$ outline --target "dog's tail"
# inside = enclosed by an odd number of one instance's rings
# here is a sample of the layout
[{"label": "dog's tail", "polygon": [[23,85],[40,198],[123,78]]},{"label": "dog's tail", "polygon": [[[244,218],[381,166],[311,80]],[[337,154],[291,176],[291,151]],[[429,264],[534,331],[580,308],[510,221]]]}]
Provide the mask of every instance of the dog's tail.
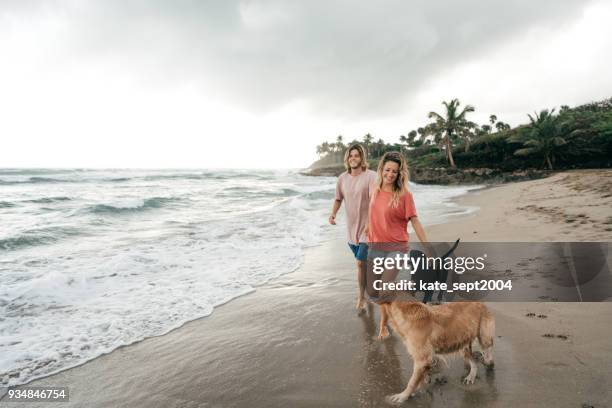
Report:
[{"label": "dog's tail", "polygon": [[484,309],[481,315],[479,327],[478,340],[483,352],[483,363],[491,369],[493,366],[493,357],[492,352],[495,333],[495,321],[493,316],[483,304]]},{"label": "dog's tail", "polygon": [[450,254],[454,252],[454,250],[458,247],[460,239],[457,239],[454,243],[450,250],[449,250],[441,257],[444,261],[447,257],[449,257]]}]

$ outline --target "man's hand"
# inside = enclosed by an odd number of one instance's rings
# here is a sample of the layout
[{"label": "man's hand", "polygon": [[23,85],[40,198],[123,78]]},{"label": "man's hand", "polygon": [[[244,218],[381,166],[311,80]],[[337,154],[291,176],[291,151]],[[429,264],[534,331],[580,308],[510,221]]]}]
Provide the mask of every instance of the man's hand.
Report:
[{"label": "man's hand", "polygon": [[336,218],[334,214],[330,215],[329,219],[329,223],[332,225],[336,225],[335,218]]}]

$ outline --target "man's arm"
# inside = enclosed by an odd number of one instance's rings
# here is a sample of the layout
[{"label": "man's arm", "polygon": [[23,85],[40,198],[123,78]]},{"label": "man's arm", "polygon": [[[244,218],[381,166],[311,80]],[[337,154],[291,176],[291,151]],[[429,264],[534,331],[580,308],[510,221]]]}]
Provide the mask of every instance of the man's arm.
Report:
[{"label": "man's arm", "polygon": [[335,219],[337,213],[340,208],[342,203],[342,199],[336,199],[334,202],[331,215],[330,215],[329,219],[329,223],[332,225],[336,225]]}]

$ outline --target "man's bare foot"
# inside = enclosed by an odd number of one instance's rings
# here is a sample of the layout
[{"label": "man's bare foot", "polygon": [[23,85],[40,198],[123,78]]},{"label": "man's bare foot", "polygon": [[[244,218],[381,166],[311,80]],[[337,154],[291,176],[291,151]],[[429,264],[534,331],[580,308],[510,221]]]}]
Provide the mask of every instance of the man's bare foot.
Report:
[{"label": "man's bare foot", "polygon": [[358,297],[356,307],[356,309],[359,315],[360,315],[366,311],[366,306],[365,301],[363,297]]}]

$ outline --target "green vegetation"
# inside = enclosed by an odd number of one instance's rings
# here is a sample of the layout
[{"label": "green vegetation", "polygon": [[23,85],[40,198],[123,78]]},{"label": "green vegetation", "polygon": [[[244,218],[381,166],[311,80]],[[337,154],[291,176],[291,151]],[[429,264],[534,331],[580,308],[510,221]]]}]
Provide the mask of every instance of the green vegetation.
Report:
[{"label": "green vegetation", "polygon": [[452,140],[460,138],[465,141],[466,147],[466,151],[469,149],[470,131],[475,125],[473,122],[469,122],[466,117],[467,113],[476,111],[473,106],[468,105],[459,112],[459,107],[460,103],[458,99],[453,99],[450,103],[442,102],[446,109],[443,115],[432,111],[427,115],[431,119],[436,120],[428,125],[434,135],[434,142],[439,145],[443,146],[446,158],[452,168],[456,168],[452,152]]},{"label": "green vegetation", "polygon": [[[553,109],[546,109],[527,115],[529,122],[513,128],[498,119],[496,115],[490,115],[488,123],[479,125],[469,120],[468,115],[476,109],[469,104],[462,107],[458,98],[443,103],[444,109],[441,113],[429,112],[428,117],[432,122],[400,136],[398,143],[388,143],[367,133],[361,141],[353,140],[348,145],[359,142],[367,149],[373,166],[385,152],[394,150],[404,153],[408,159],[411,167],[432,168],[436,167],[463,168],[488,168],[509,171],[531,168],[555,169],[612,167],[612,98],[604,100],[575,107],[562,106],[558,113]],[[341,164],[344,151],[347,147],[339,135],[333,143],[326,142],[316,147],[320,158],[312,167],[332,166]]]}]

